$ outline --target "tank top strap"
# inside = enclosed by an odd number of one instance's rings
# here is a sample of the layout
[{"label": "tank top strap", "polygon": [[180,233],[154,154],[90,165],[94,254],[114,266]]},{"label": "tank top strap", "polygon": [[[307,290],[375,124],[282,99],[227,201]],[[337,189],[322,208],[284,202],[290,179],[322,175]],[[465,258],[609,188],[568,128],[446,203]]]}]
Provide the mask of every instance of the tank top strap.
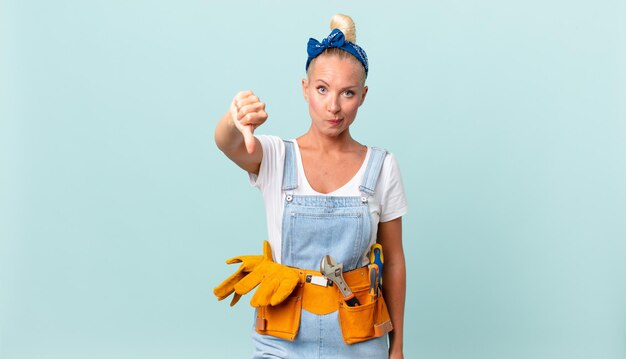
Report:
[{"label": "tank top strap", "polygon": [[370,156],[359,190],[363,193],[369,196],[373,196],[379,176],[383,166],[384,160],[388,152],[384,149],[373,147],[371,147],[371,152]]},{"label": "tank top strap", "polygon": [[297,188],[297,168],[298,170],[296,159],[295,146],[293,142],[288,140],[283,140],[285,147],[284,169],[282,183],[282,191],[292,191]]}]

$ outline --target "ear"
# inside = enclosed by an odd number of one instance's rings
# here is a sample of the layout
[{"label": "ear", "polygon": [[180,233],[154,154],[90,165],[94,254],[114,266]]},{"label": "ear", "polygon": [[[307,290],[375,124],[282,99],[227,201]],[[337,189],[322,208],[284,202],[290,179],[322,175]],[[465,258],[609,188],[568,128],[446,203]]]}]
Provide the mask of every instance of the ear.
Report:
[{"label": "ear", "polygon": [[361,106],[363,103],[365,99],[366,95],[368,91],[368,86],[364,86],[363,91],[361,95],[359,106]]},{"label": "ear", "polygon": [[308,93],[308,80],[306,79],[302,79],[302,89],[304,98],[307,103],[309,102]]}]

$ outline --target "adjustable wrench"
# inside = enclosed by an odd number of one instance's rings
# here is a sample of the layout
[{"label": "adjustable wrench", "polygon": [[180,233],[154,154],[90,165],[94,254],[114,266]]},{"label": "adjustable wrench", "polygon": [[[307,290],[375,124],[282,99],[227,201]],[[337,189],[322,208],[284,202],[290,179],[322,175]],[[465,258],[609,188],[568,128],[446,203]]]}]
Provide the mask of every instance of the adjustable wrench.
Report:
[{"label": "adjustable wrench", "polygon": [[327,255],[322,258],[320,265],[320,272],[329,279],[336,284],[342,294],[344,300],[348,306],[359,306],[360,304],[358,300],[355,295],[354,295],[345,281],[342,274],[343,270],[343,263],[336,263],[334,259],[331,256]]}]

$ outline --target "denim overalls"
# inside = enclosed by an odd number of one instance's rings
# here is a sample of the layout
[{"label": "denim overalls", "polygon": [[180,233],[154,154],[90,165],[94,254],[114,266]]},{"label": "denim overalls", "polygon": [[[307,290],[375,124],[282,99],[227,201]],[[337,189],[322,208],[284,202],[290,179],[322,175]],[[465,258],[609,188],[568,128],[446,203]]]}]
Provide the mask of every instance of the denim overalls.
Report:
[{"label": "denim overalls", "polygon": [[[369,211],[368,199],[373,195],[386,153],[384,149],[372,148],[360,187],[360,196],[343,197],[322,195],[314,196],[304,196],[294,195],[293,191],[297,188],[297,162],[294,144],[285,140],[285,164],[282,189],[285,196],[285,202],[282,231],[282,264],[305,269],[318,270],[323,256],[330,255],[338,262],[343,263],[344,272],[361,267],[363,258],[368,253],[372,231],[372,222]],[[293,342],[267,335],[263,335],[253,332],[253,340],[255,347],[254,359],[261,358],[319,359],[326,358],[371,358],[380,359],[388,357],[387,335],[359,343],[348,345],[343,342],[337,311],[324,315],[317,315],[302,309],[299,332]]]}]

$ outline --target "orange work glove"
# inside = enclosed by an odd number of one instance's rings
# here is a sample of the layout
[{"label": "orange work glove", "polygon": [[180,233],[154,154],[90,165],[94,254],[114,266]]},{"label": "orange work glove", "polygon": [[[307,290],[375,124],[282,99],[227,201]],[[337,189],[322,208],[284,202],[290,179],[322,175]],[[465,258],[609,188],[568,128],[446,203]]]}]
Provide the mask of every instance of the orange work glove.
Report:
[{"label": "orange work glove", "polygon": [[250,303],[253,307],[266,306],[270,305],[274,306],[279,304],[285,300],[293,291],[300,281],[300,277],[298,269],[275,263],[272,258],[271,248],[268,243],[264,248],[263,261],[257,266],[246,276],[237,283],[234,288],[236,293],[242,295],[247,293],[258,286],[258,288],[252,298]]},{"label": "orange work glove", "polygon": [[294,290],[300,280],[297,270],[279,264],[273,263],[276,266],[280,266],[279,270],[265,275],[251,300],[250,304],[254,307],[273,305],[274,306],[283,302]]},{"label": "orange work glove", "polygon": [[[242,263],[238,270],[212,290],[220,301],[226,298],[235,291],[234,287],[239,281],[245,277],[264,260],[264,256],[260,255],[251,255],[247,256],[238,256],[227,260],[226,264]],[[230,306],[234,306],[239,300],[242,294],[235,293],[231,301]],[[269,244],[266,240],[263,247],[267,246],[269,249]]]}]

